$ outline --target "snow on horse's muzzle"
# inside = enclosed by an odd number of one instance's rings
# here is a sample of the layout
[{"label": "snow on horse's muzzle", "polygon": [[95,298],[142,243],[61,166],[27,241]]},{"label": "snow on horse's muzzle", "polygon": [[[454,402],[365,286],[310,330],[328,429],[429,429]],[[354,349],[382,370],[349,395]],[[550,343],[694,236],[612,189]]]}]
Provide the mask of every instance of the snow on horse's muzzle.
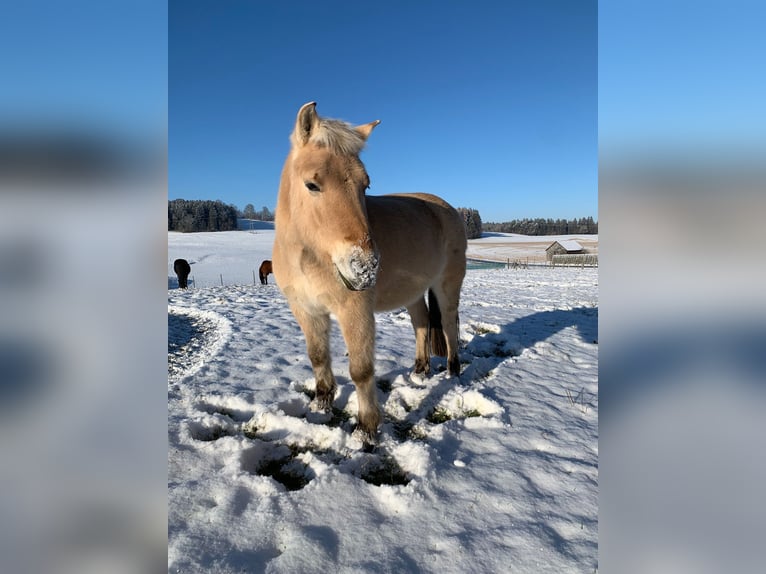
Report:
[{"label": "snow on horse's muzzle", "polygon": [[376,283],[379,264],[379,256],[376,250],[364,250],[357,246],[350,251],[347,257],[335,261],[335,266],[341,281],[349,290],[356,291],[361,291],[373,287]]}]

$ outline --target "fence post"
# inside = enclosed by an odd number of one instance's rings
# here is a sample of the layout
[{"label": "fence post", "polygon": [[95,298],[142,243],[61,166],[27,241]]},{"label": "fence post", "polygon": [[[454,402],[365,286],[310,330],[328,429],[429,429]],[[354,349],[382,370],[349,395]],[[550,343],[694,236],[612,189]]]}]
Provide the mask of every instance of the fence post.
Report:
[{"label": "fence post", "polygon": [[222,274],[219,275],[220,277],[221,286],[223,286],[223,283]]},{"label": "fence post", "polygon": [[256,285],[255,274],[254,270],[252,270],[253,276],[253,281],[254,285]]}]

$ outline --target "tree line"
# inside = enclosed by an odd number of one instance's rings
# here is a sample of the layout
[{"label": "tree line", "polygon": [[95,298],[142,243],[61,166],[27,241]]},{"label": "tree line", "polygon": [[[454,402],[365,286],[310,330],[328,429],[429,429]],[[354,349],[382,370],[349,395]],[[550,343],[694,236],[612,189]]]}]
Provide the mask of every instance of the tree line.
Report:
[{"label": "tree line", "polygon": [[220,201],[175,199],[168,201],[168,230],[184,232],[215,231],[237,230],[237,208],[233,205],[227,205]]},{"label": "tree line", "polygon": [[479,213],[476,209],[461,207],[456,208],[456,210],[462,217],[465,227],[467,239],[473,239],[481,237],[483,230],[482,221]]},{"label": "tree line", "polygon": [[[250,203],[241,211],[234,205],[227,205],[220,201],[175,199],[168,202],[168,230],[185,232],[202,231],[224,231],[237,229],[237,217],[241,218],[268,221],[274,221],[274,213],[265,205],[259,212]],[[519,234],[532,236],[543,235],[598,234],[598,223],[591,217],[567,220],[563,219],[528,218],[498,223],[490,222],[483,223],[478,210],[461,206],[457,210],[464,222],[467,239],[479,238],[484,231]]]},{"label": "tree line", "polygon": [[579,234],[598,234],[598,223],[594,221],[592,217],[567,220],[563,219],[546,219],[542,218],[514,220],[502,223],[488,222],[484,224],[484,231],[520,234],[527,235],[556,235]]},{"label": "tree line", "polygon": [[247,204],[242,212],[238,212],[239,217],[247,219],[257,220],[264,221],[274,221],[274,214],[270,211],[268,207],[264,206],[260,211],[256,211],[253,204]]}]

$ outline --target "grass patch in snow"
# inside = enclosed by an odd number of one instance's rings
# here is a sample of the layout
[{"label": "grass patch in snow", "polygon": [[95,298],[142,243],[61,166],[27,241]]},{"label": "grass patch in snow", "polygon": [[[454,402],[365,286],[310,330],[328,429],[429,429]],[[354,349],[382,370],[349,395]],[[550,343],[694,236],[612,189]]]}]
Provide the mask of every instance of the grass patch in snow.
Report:
[{"label": "grass patch in snow", "polygon": [[428,421],[434,424],[442,424],[452,419],[453,417],[451,413],[446,409],[442,407],[437,407],[432,411],[431,411],[427,417]]},{"label": "grass patch in snow", "polygon": [[427,436],[422,426],[406,420],[399,420],[392,423],[392,434],[395,439],[400,442],[405,442],[410,440],[421,441],[426,440]]}]

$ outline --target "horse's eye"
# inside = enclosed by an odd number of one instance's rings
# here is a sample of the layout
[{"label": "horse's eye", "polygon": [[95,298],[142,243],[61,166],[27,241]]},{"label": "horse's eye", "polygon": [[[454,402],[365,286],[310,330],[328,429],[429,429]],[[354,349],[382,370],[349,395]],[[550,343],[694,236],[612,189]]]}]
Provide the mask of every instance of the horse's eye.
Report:
[{"label": "horse's eye", "polygon": [[312,192],[318,192],[320,191],[320,187],[315,183],[310,181],[305,181],[305,185],[308,190]]}]

